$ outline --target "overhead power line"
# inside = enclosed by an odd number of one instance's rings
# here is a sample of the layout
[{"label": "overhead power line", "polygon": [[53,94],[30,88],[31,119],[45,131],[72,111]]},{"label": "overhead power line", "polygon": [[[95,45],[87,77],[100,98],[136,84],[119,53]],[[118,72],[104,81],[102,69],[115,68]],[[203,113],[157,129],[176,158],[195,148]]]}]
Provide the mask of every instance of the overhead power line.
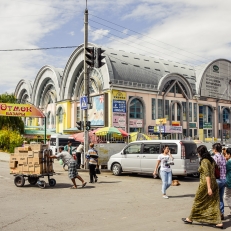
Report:
[{"label": "overhead power line", "polygon": [[58,49],[63,49],[76,48],[80,46],[64,46],[62,47],[54,47],[38,48],[22,49],[10,49],[0,50],[0,51],[4,52],[15,51],[30,51],[43,50]]}]

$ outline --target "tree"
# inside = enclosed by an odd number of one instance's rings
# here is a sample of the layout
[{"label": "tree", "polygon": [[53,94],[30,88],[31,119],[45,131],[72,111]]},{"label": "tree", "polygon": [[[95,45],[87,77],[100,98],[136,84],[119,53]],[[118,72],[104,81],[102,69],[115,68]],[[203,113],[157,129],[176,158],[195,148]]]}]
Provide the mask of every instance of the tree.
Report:
[{"label": "tree", "polygon": [[[24,124],[21,118],[19,117],[1,116],[0,117],[0,129],[6,129],[10,130],[17,131],[21,134],[25,133],[24,132]],[[16,97],[12,94],[5,93],[0,95],[0,103],[17,103],[17,101]]]}]

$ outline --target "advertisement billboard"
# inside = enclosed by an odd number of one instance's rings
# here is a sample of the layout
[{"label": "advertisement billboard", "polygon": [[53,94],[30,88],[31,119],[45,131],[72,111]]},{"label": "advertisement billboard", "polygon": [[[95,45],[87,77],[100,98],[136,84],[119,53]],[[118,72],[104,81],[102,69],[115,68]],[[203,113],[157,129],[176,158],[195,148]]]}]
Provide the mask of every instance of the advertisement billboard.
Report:
[{"label": "advertisement billboard", "polygon": [[125,132],[126,130],[126,113],[115,113],[114,111],[113,116],[113,127],[120,128],[124,130]]},{"label": "advertisement billboard", "polygon": [[91,125],[97,126],[101,126],[104,125],[104,95],[100,95],[92,97],[92,109],[89,109],[88,112],[88,120],[91,121]]},{"label": "advertisement billboard", "polygon": [[0,116],[8,116],[25,117],[31,117],[44,118],[45,116],[41,110],[35,106],[31,104],[16,104],[4,103],[0,103]]},{"label": "advertisement billboard", "polygon": [[218,98],[227,100],[231,100],[231,79],[230,64],[228,61],[222,60],[224,61],[218,61],[211,64],[204,73],[202,77],[201,88],[201,96],[209,97],[214,98]]}]

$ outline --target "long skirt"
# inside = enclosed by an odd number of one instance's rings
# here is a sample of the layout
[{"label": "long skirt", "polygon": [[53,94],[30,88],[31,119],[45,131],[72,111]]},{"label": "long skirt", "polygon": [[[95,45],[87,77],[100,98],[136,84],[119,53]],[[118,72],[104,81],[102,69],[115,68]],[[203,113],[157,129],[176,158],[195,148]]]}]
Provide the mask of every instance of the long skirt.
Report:
[{"label": "long skirt", "polygon": [[78,174],[77,168],[77,164],[75,160],[74,162],[70,162],[68,168],[68,175],[70,179],[76,178]]},{"label": "long skirt", "polygon": [[215,178],[211,178],[211,188],[213,193],[210,197],[208,194],[207,184],[205,180],[201,181],[200,182],[199,187],[195,196],[194,202],[192,208],[191,213],[189,217],[190,220],[195,221],[202,223],[219,224],[221,223],[221,217],[220,210],[219,205],[220,207],[219,196],[219,189]]}]

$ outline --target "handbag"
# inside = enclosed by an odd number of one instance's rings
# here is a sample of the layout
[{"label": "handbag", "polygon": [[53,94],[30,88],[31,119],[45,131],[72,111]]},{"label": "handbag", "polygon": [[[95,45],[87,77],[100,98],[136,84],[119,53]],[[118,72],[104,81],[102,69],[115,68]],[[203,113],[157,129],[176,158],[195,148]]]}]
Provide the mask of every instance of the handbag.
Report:
[{"label": "handbag", "polygon": [[216,179],[220,179],[220,169],[218,165],[216,163],[215,166],[215,177]]},{"label": "handbag", "polygon": [[95,171],[96,174],[101,174],[100,169],[98,168],[96,168]]}]

